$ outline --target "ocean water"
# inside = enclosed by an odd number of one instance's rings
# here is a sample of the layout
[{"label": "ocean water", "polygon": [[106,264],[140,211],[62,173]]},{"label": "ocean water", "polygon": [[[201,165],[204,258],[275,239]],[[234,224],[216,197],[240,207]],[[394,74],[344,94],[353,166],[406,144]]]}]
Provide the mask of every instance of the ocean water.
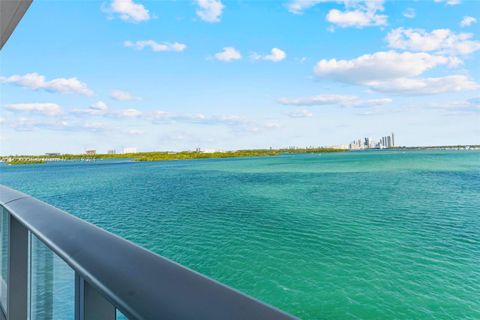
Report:
[{"label": "ocean water", "polygon": [[480,319],[480,151],[378,151],[329,154],[286,155],[279,157],[236,159],[148,162],[111,161],[54,163],[43,165],[13,166],[0,165],[0,182],[34,196],[171,259],[304,319]]}]

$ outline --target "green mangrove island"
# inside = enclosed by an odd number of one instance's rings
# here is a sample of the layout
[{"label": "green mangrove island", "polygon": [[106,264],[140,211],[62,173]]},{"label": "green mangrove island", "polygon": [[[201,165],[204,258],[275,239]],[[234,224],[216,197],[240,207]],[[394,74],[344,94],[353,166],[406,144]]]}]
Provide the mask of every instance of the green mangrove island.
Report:
[{"label": "green mangrove island", "polygon": [[344,149],[324,148],[291,148],[287,149],[260,149],[210,152],[192,151],[170,152],[166,151],[162,152],[144,152],[116,154],[73,154],[39,155],[27,155],[1,156],[0,161],[10,165],[35,164],[42,164],[47,162],[60,161],[90,161],[108,159],[130,159],[133,161],[155,161],[178,160],[208,159],[219,158],[255,157],[278,156],[284,154],[311,153],[321,153],[342,152],[349,151]]}]

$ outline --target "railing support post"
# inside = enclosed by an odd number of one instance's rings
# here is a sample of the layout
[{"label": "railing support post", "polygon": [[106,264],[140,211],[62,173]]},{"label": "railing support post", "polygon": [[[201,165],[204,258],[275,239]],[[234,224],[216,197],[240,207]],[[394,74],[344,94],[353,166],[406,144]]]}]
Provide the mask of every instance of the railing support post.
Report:
[{"label": "railing support post", "polygon": [[[80,298],[79,305],[81,309],[83,303],[83,313],[79,309],[80,320],[116,320],[116,310],[114,306],[99,293],[99,292],[80,277],[79,278],[79,292],[82,296]],[[83,318],[81,317],[83,314]]]},{"label": "railing support post", "polygon": [[27,320],[28,300],[28,230],[10,214],[9,247],[9,275],[7,301],[7,320]]}]

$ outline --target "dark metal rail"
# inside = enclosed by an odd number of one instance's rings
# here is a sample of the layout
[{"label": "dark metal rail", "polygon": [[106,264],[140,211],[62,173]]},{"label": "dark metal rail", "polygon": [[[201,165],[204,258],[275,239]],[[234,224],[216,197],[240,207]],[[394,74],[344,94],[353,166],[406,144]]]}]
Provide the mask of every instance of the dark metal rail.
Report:
[{"label": "dark metal rail", "polygon": [[0,185],[0,206],[7,211],[9,218],[9,266],[6,320],[26,320],[28,305],[28,238],[29,232],[34,235],[63,260],[75,271],[75,301],[76,319],[115,319],[115,307],[130,319],[294,319],[292,316],[206,277],[183,266],[142,248],[124,239],[25,194]]}]

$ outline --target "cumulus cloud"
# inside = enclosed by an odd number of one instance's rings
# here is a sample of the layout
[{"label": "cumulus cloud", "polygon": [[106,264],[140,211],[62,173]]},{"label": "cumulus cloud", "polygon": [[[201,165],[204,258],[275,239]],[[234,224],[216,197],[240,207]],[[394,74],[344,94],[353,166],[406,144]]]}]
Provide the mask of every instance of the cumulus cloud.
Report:
[{"label": "cumulus cloud", "polygon": [[451,92],[458,92],[470,90],[476,90],[480,89],[480,85],[466,76],[462,75],[450,75],[452,76],[438,77],[433,77],[420,79],[410,78],[402,78],[386,81],[378,81],[370,82],[369,86],[376,91],[395,94],[422,95],[427,95]]},{"label": "cumulus cloud", "polygon": [[42,89],[50,92],[67,93],[76,93],[88,96],[93,96],[93,91],[89,89],[87,85],[76,78],[58,78],[47,81],[45,77],[37,73],[29,73],[24,75],[13,75],[9,77],[0,77],[0,83],[8,83],[36,90]]},{"label": "cumulus cloud", "polygon": [[320,78],[329,79],[352,84],[363,85],[375,91],[389,93],[412,95],[426,95],[477,89],[479,85],[465,75],[455,75],[433,78],[416,78],[426,71],[440,65],[455,66],[462,62],[456,57],[448,57],[421,52],[417,53],[388,51],[366,55],[350,60],[322,60],[317,63],[314,70],[316,75]]},{"label": "cumulus cloud", "polygon": [[472,25],[476,23],[477,23],[477,19],[473,17],[469,16],[464,16],[460,23],[460,26],[463,27],[467,27]]},{"label": "cumulus cloud", "polygon": [[314,69],[315,74],[319,77],[350,83],[359,84],[366,83],[370,81],[385,80],[393,79],[403,77],[410,77],[417,76],[430,69],[439,65],[447,65],[458,64],[457,60],[438,55],[433,55],[426,53],[417,53],[388,51],[386,52],[378,52],[371,54],[367,54],[350,60],[324,59],[320,60],[316,65]]},{"label": "cumulus cloud", "polygon": [[224,46],[223,51],[219,52],[214,55],[214,59],[221,61],[228,62],[236,60],[240,60],[242,57],[241,53],[236,49],[233,47],[225,47]]},{"label": "cumulus cloud", "polygon": [[385,15],[376,14],[376,10],[359,10],[361,9],[341,11],[336,9],[331,9],[326,16],[326,20],[331,23],[343,28],[350,27],[354,27],[361,28],[369,26],[383,26],[387,24],[388,17]]},{"label": "cumulus cloud", "polygon": [[119,90],[115,90],[110,93],[110,97],[114,99],[114,100],[121,101],[140,100],[140,98],[138,97],[133,96],[132,94],[126,91]]},{"label": "cumulus cloud", "polygon": [[215,23],[220,21],[220,17],[222,14],[224,6],[220,0],[196,0],[198,7],[196,11],[197,16],[204,21],[211,23]]},{"label": "cumulus cloud", "polygon": [[328,105],[346,107],[365,107],[380,106],[392,103],[392,99],[388,98],[373,99],[369,99],[363,100],[356,96],[346,95],[328,95],[321,95],[304,97],[294,98],[279,98],[277,101],[281,104],[285,105],[302,106],[324,106]]},{"label": "cumulus cloud", "polygon": [[343,28],[348,27],[352,27],[361,28],[369,26],[382,26],[387,24],[388,16],[378,13],[384,11],[383,0],[360,0],[356,1],[346,0],[292,0],[287,6],[289,11],[295,14],[300,14],[305,10],[318,4],[330,2],[342,4],[344,6],[344,10],[332,9],[327,13],[326,20],[333,24]]},{"label": "cumulus cloud", "polygon": [[446,53],[455,55],[458,54],[464,55],[472,53],[480,49],[480,42],[472,40],[473,34],[467,33],[456,33],[448,29],[438,29],[428,32],[422,29],[413,29],[397,28],[388,33],[386,40],[390,48],[424,52],[433,51],[440,53]]},{"label": "cumulus cloud", "polygon": [[185,44],[176,42],[172,43],[166,42],[159,43],[153,40],[142,40],[138,41],[124,41],[124,47],[130,47],[134,48],[138,50],[142,50],[146,47],[150,48],[153,52],[179,52],[184,51],[187,47]]},{"label": "cumulus cloud", "polygon": [[147,21],[151,19],[149,11],[141,4],[137,3],[132,0],[113,0],[110,4],[106,11],[113,14],[118,14],[121,19],[128,22],[139,23],[137,22]]},{"label": "cumulus cloud", "polygon": [[297,110],[292,110],[287,112],[287,115],[292,118],[308,118],[313,116],[313,114],[310,110],[306,109],[295,109]]},{"label": "cumulus cloud", "polygon": [[61,114],[61,108],[58,104],[54,103],[20,103],[16,104],[9,104],[5,105],[5,108],[12,111],[27,112],[39,113],[44,115],[51,116],[55,116]]},{"label": "cumulus cloud", "polygon": [[282,50],[278,48],[272,48],[272,49],[270,53],[271,54],[263,55],[257,53],[253,53],[251,56],[252,59],[257,60],[265,60],[274,62],[278,62],[284,60],[287,56],[285,52]]},{"label": "cumulus cloud", "polygon": [[416,16],[416,12],[415,9],[411,8],[408,8],[404,10],[402,14],[403,14],[404,17],[411,19],[415,17]]}]

